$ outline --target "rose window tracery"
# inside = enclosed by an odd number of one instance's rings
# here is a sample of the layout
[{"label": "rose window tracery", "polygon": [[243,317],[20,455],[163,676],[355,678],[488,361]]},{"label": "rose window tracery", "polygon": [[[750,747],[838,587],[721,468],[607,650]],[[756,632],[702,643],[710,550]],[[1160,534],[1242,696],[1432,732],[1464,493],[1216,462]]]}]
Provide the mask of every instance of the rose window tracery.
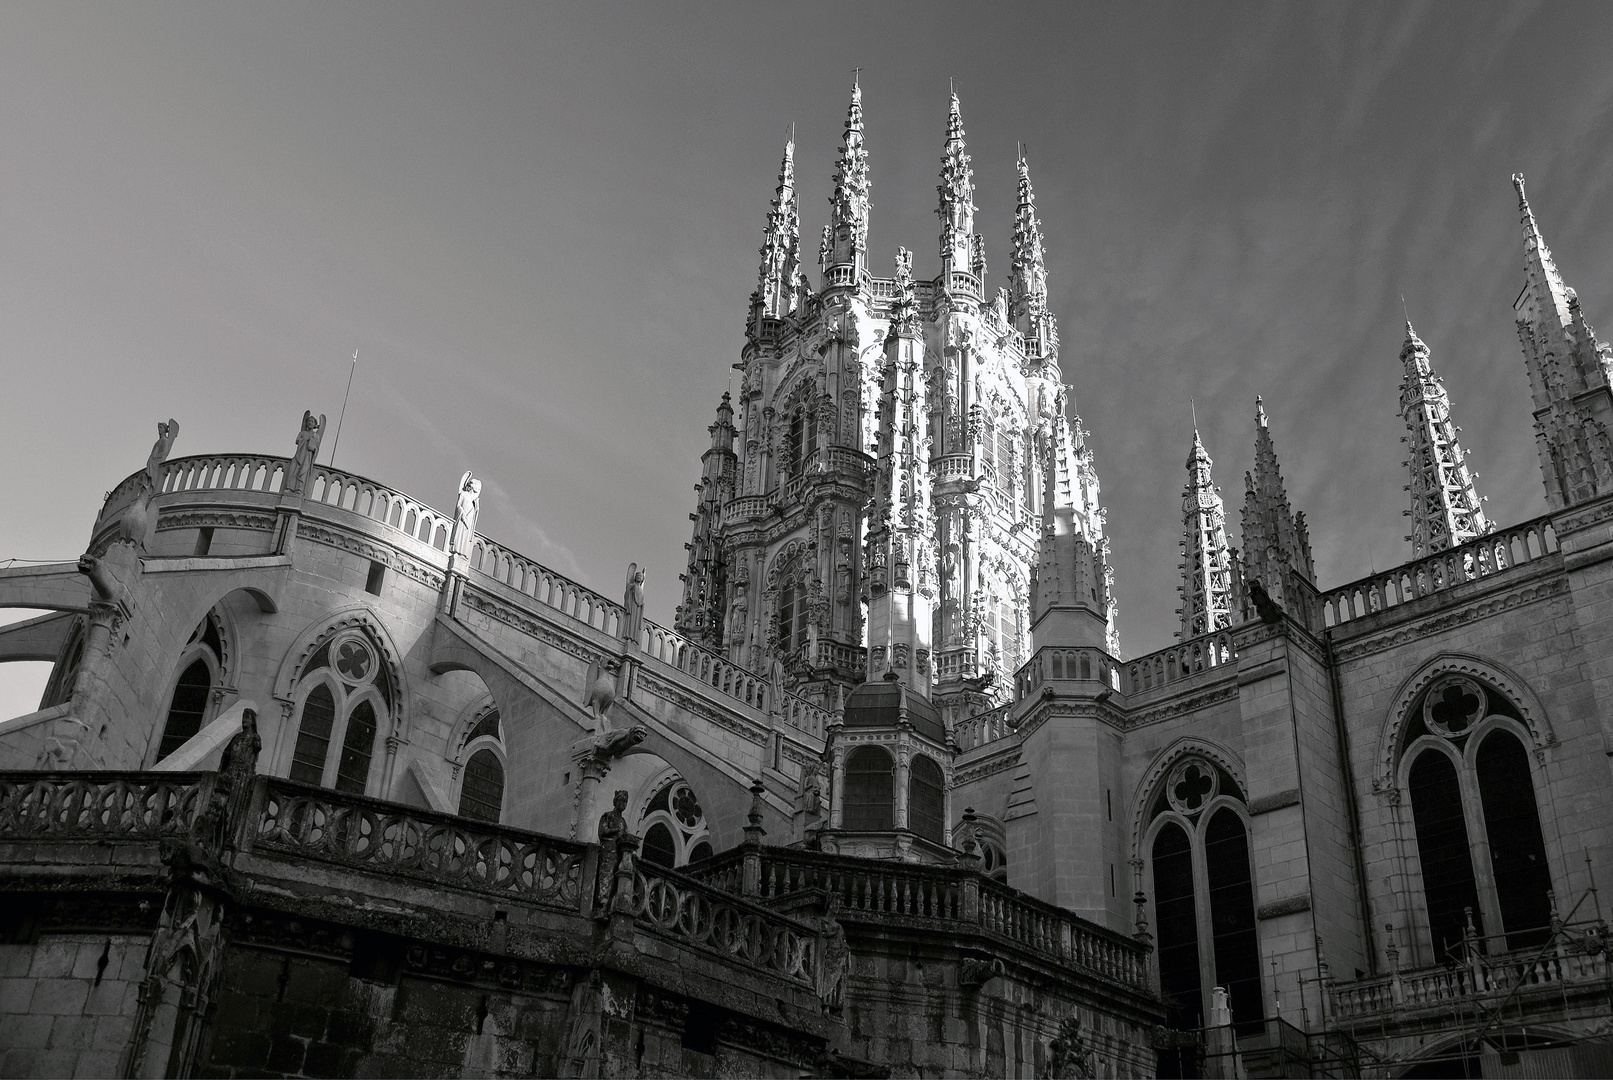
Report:
[{"label": "rose window tracery", "polygon": [[1487,694],[1476,681],[1460,676],[1449,676],[1431,688],[1424,702],[1424,721],[1429,730],[1448,738],[1456,738],[1464,735],[1487,713]]},{"label": "rose window tracery", "polygon": [[1178,763],[1171,773],[1166,786],[1167,799],[1174,810],[1189,816],[1196,815],[1217,795],[1219,784],[1216,769],[1202,758],[1190,757]]}]

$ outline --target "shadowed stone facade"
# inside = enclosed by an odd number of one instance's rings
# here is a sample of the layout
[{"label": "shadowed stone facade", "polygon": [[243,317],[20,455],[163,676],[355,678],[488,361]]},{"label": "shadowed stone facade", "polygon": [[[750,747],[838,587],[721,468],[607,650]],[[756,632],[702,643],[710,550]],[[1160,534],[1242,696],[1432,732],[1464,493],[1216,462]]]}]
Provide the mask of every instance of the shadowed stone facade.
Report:
[{"label": "shadowed stone facade", "polygon": [[941,275],[920,281],[905,250],[888,280],[868,271],[869,163],[858,90],[849,114],[815,292],[801,267],[792,147],[786,150],[743,347],[738,403],[726,396],[709,431],[683,600],[672,629],[644,618],[640,567],[606,597],[488,538],[473,475],[443,489],[450,512],[317,462],[324,420],[305,414],[289,455],[175,455],[178,423],[163,424],[146,466],[111,490],[78,561],[0,571],[0,605],[46,613],[0,630],[0,659],[55,663],[40,709],[0,727],[0,1071],[7,1075],[947,1076],[1398,1075],[1537,1068],[1596,1075],[1613,1023],[1599,882],[1613,883],[1613,452],[1608,360],[1523,204],[1527,287],[1517,309],[1551,514],[1505,527],[1489,521],[1453,430],[1455,405],[1408,326],[1401,408],[1412,437],[1413,561],[1351,584],[1318,583],[1304,515],[1289,504],[1263,402],[1235,550],[1208,451],[1194,434],[1184,495],[1183,638],[1146,657],[1122,652],[1093,456],[1061,375],[1028,165],[1021,163],[1008,289],[988,302],[959,102],[951,101],[941,159]]}]

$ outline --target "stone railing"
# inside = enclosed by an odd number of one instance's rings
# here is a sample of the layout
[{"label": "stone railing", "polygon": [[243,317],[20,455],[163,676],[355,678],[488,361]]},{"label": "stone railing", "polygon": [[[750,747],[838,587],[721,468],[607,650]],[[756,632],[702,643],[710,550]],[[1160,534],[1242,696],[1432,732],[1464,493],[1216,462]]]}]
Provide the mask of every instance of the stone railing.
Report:
[{"label": "stone railing", "polygon": [[724,525],[738,524],[766,517],[772,511],[773,501],[770,495],[750,495],[737,497],[724,504],[722,520]]},{"label": "stone railing", "polygon": [[1337,626],[1467,582],[1493,576],[1557,551],[1557,543],[1549,518],[1542,517],[1499,531],[1457,547],[1321,593],[1320,603],[1326,627]]},{"label": "stone railing", "polygon": [[941,651],[933,658],[936,678],[955,677],[969,678],[978,674],[979,668],[977,653],[972,646]]},{"label": "stone railing", "polygon": [[593,627],[612,637],[618,637],[625,613],[622,607],[597,593],[479,534],[472,545],[469,561],[473,571],[509,587],[556,611]]},{"label": "stone railing", "polygon": [[1124,692],[1131,695],[1158,688],[1224,665],[1235,664],[1237,658],[1231,630],[1221,630],[1184,641],[1124,664],[1124,677],[1121,681]]},{"label": "stone railing", "polygon": [[832,641],[820,639],[816,643],[813,660],[813,666],[820,668],[832,667],[860,674],[866,672],[867,664],[867,650],[861,646],[854,646]]},{"label": "stone railing", "polygon": [[454,523],[453,517],[395,490],[363,477],[316,465],[312,469],[303,494],[306,502],[319,503],[346,510],[406,534],[441,551],[447,551]]},{"label": "stone railing", "polygon": [[1076,681],[1101,683],[1115,690],[1121,689],[1121,666],[1102,650],[1094,648],[1059,648],[1048,647],[1038,650],[1015,674],[1015,698],[1020,700],[1030,696],[1050,682]]},{"label": "stone railing", "polygon": [[581,894],[584,845],[537,834],[276,779],[263,779],[252,849],[278,851],[348,867],[419,880],[432,887],[448,886],[499,895],[512,895],[531,902],[575,910]]},{"label": "stone railing", "polygon": [[103,843],[126,841],[144,842],[189,836],[201,810],[209,806],[216,774],[109,772],[0,772],[0,841],[30,840],[48,843],[87,840]]},{"label": "stone railing", "polygon": [[782,914],[723,892],[684,874],[640,861],[634,868],[631,911],[636,920],[674,938],[727,957],[745,965],[761,968],[808,987],[815,985],[816,928]]},{"label": "stone railing", "polygon": [[759,711],[766,711],[767,681],[748,669],[672,631],[646,620],[642,645],[645,656],[681,671],[698,681]]},{"label": "stone railing", "polygon": [[[739,848],[690,866],[687,873],[728,892],[746,892],[765,904],[807,890],[822,890],[837,901],[837,917],[845,921],[877,923],[894,919],[934,921],[943,933],[971,929],[1013,944],[1045,960],[1091,972],[1147,993],[1146,949],[1137,942],[1037,900],[964,867],[924,865],[855,858],[765,846],[759,850]],[[754,882],[751,890],[744,889],[747,877]]]},{"label": "stone railing", "polygon": [[1566,947],[1535,948],[1479,957],[1477,962],[1407,971],[1348,983],[1334,983],[1329,989],[1329,998],[1336,1020],[1343,1022],[1385,1018],[1397,1012],[1436,1010],[1467,1011],[1479,1000],[1538,993],[1560,994],[1573,987],[1606,988],[1611,973],[1607,954]]},{"label": "stone railing", "polygon": [[960,721],[954,727],[954,737],[960,751],[969,751],[1012,736],[1016,730],[1011,721],[1011,704],[1006,704]]},{"label": "stone railing", "polygon": [[973,454],[962,453],[942,455],[932,460],[932,477],[938,483],[973,479]]},{"label": "stone railing", "polygon": [[849,447],[839,446],[829,446],[814,451],[807,456],[799,471],[785,487],[785,501],[790,502],[798,501],[805,488],[813,481],[835,477],[849,477],[857,483],[865,482],[874,469],[874,460],[869,456]]}]

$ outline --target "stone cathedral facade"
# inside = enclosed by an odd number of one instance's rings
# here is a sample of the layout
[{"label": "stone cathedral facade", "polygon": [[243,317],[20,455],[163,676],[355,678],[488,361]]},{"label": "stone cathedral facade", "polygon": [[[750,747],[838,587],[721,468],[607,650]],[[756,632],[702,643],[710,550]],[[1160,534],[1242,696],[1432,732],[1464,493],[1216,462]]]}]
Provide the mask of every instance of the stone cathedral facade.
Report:
[{"label": "stone cathedral facade", "polygon": [[1606,1075],[1613,1065],[1608,932],[1600,887],[1613,885],[1613,361],[1556,266],[1516,176],[1525,281],[1515,311],[1549,513],[1529,522],[1492,521],[1454,425],[1463,401],[1486,388],[1444,385],[1431,346],[1406,326],[1397,407],[1406,425],[1407,561],[1352,583],[1318,579],[1305,515],[1288,498],[1264,400],[1253,404],[1254,462],[1234,524],[1197,431],[1185,451],[1179,640],[1146,656],[1127,652],[1107,555],[1127,526],[1104,515],[1093,443],[1074,411],[1079,359],[1060,355],[1028,162],[1019,161],[1008,271],[990,288],[959,100],[940,125],[939,258],[869,251],[873,162],[858,88],[848,113],[815,272],[803,264],[792,144],[772,199],[733,392],[721,398],[703,456],[681,602],[671,627],[645,618],[643,580],[674,568],[632,564],[619,593],[574,582],[491,538],[470,472],[433,504],[320,462],[324,419],[305,414],[289,453],[178,452],[179,423],[163,422],[146,463],[110,491],[79,556],[0,571],[0,605],[42,612],[0,629],[0,658],[54,664],[40,709],[0,725],[0,1073],[20,1076],[1243,1076]]}]

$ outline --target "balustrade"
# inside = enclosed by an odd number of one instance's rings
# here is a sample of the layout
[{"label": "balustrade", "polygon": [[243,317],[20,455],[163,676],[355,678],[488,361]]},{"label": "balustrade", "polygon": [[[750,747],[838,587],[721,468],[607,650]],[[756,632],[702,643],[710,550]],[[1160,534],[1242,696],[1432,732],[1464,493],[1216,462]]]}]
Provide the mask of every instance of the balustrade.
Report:
[{"label": "balustrade", "polygon": [[1320,601],[1326,626],[1337,626],[1467,582],[1499,574],[1557,551],[1557,541],[1549,519],[1543,517],[1495,532],[1458,547],[1432,555],[1323,593]]},{"label": "balustrade", "polygon": [[1050,681],[1096,681],[1116,690],[1121,689],[1120,667],[1103,650],[1092,648],[1058,648],[1048,647],[1037,651],[1015,674],[1015,697],[1022,700]]},{"label": "balustrade", "polygon": [[1011,736],[1016,731],[1010,720],[1011,706],[1005,704],[989,711],[960,721],[955,725],[954,736],[960,751],[969,751]]},{"label": "balustrade", "polygon": [[667,935],[750,966],[765,969],[808,988],[815,984],[816,929],[785,915],[723,893],[689,876],[639,861],[633,872],[633,890],[629,907],[635,919]]},{"label": "balustrade", "polygon": [[67,773],[0,772],[0,838],[54,843],[76,840],[92,840],[97,842],[144,841],[189,835],[201,810],[209,804],[214,778],[210,774],[109,772]]},{"label": "balustrade", "polygon": [[1125,667],[1124,689],[1127,694],[1135,694],[1161,687],[1218,667],[1234,663],[1237,657],[1230,630],[1220,630],[1181,642],[1130,662]]},{"label": "balustrade", "polygon": [[573,581],[479,534],[471,546],[469,561],[472,571],[505,585],[560,613],[593,627],[614,638],[619,636],[625,612],[620,605]]},{"label": "balustrade", "polygon": [[1488,955],[1479,954],[1470,962],[1394,973],[1390,975],[1332,985],[1329,992],[1336,1017],[1340,1020],[1382,1018],[1399,1011],[1441,1009],[1470,1010],[1478,999],[1508,998],[1538,992],[1557,994],[1573,987],[1605,987],[1610,973],[1606,952],[1590,952],[1565,940],[1564,944]]}]

